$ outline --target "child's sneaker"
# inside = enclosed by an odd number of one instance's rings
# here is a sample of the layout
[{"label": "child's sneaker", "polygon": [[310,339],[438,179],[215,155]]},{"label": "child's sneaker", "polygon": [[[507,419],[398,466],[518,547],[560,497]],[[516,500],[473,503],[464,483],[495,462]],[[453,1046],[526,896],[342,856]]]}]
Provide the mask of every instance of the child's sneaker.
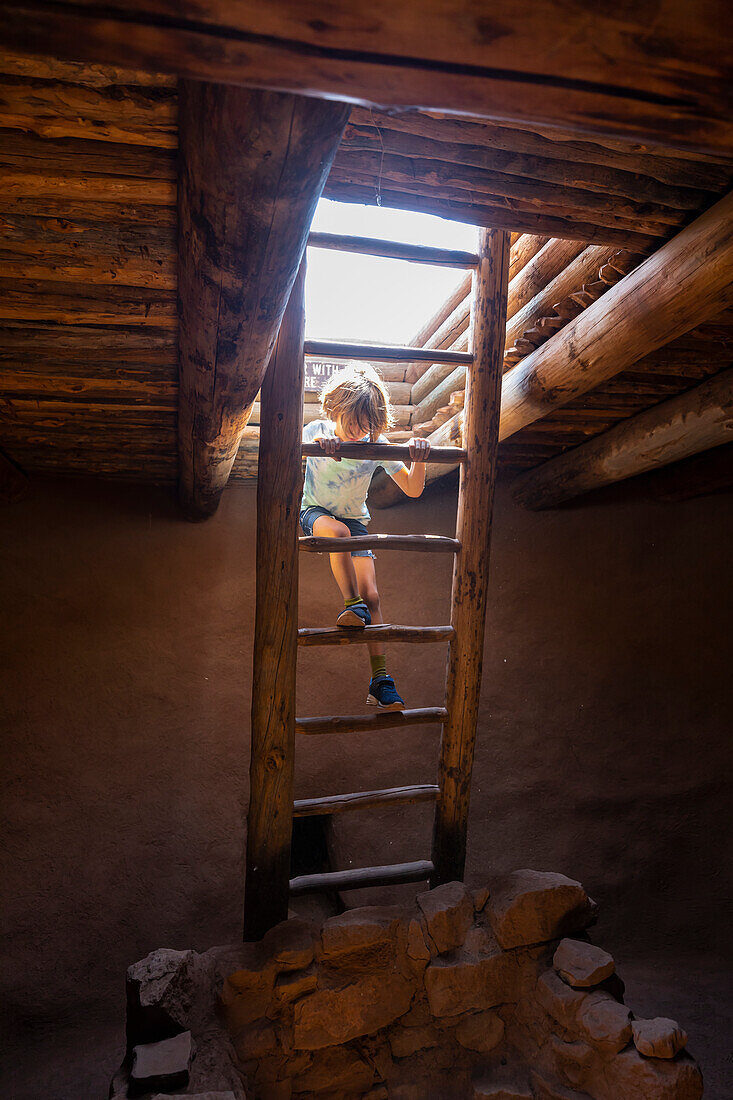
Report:
[{"label": "child's sneaker", "polygon": [[364,601],[345,608],[337,618],[337,626],[345,628],[349,628],[353,627],[362,628],[371,625],[371,618],[369,610]]},{"label": "child's sneaker", "polygon": [[366,700],[367,705],[376,706],[382,709],[393,711],[405,709],[405,703],[396,691],[394,680],[389,676],[382,676],[371,680],[369,688],[369,693]]}]

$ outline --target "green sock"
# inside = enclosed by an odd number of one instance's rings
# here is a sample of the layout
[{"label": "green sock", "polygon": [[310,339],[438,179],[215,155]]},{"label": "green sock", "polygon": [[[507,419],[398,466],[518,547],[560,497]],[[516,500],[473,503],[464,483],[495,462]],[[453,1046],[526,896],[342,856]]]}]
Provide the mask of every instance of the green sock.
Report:
[{"label": "green sock", "polygon": [[345,599],[344,605],[347,609],[363,602],[361,596],[357,596],[353,598]]},{"label": "green sock", "polygon": [[379,656],[370,656],[370,662],[372,674],[372,679],[386,676],[386,658],[383,654]]}]

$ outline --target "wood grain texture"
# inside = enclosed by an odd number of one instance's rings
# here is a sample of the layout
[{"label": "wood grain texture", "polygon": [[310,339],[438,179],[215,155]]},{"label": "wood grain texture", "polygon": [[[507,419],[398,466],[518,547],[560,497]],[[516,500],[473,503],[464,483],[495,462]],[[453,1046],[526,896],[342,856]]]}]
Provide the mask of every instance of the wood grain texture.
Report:
[{"label": "wood grain texture", "polygon": [[290,880],[290,895],[295,896],[329,890],[343,891],[371,887],[414,883],[428,880],[434,867],[431,861],[416,861],[408,863],[354,869],[301,876]]},{"label": "wood grain texture", "polygon": [[234,7],[223,0],[209,0],[203,7],[188,0],[143,0],[120,20],[111,9],[102,13],[92,2],[48,4],[29,0],[3,5],[0,26],[9,49],[170,72],[197,79],[276,87],[294,92],[344,97],[367,104],[397,106],[406,104],[574,130],[703,151],[731,149],[730,51],[725,35],[728,12],[723,0],[710,0],[704,5],[638,6],[632,10],[604,9],[589,19],[586,5],[576,0],[563,7],[561,35],[555,0],[526,1],[500,13],[467,12],[453,0],[417,5],[414,0],[378,1],[365,19],[312,2],[301,4],[280,0],[264,6],[254,0],[243,0]]},{"label": "wood grain texture", "polygon": [[482,234],[479,251],[480,263],[475,274],[471,330],[474,362],[467,376],[463,432],[467,457],[461,469],[456,535],[462,546],[462,553],[455,558],[451,605],[451,624],[456,634],[448,652],[446,705],[449,715],[443,727],[438,780],[441,791],[436,807],[433,840],[431,887],[464,877],[470,789],[481,682],[493,504],[496,473],[509,266],[509,234],[492,229]]},{"label": "wood grain texture", "polygon": [[295,800],[293,808],[293,817],[299,817],[341,813],[355,810],[389,806],[411,805],[435,800],[439,791],[438,785],[419,785],[360,792],[309,799]]},{"label": "wood grain texture", "polygon": [[296,733],[308,735],[339,734],[370,732],[378,730],[398,728],[406,726],[441,723],[447,718],[447,711],[442,706],[432,708],[417,708],[388,712],[378,711],[372,714],[349,716],[320,716],[304,718],[296,718]]},{"label": "wood grain texture", "polygon": [[308,240],[308,247],[396,259],[442,267],[473,268],[478,258],[470,252],[399,242],[386,241],[375,238],[360,237],[320,232],[310,232]]},{"label": "wood grain texture", "polygon": [[450,641],[454,634],[454,628],[450,626],[428,626],[418,627],[384,624],[357,628],[301,628],[298,632],[298,645],[312,647],[312,646],[360,644],[371,642],[430,643]]},{"label": "wood grain texture", "polygon": [[733,441],[733,370],[727,370],[687,392],[626,420],[617,426],[575,449],[569,451],[521,477],[514,485],[513,494],[516,501],[532,509],[548,508],[596,488],[655,469],[717,446]]},{"label": "wood grain texture", "polygon": [[234,462],[241,435],[260,385],[306,243],[312,217],[349,110],[341,104],[224,86],[182,82],[180,88],[179,273],[180,497],[184,511],[197,518],[213,514]]},{"label": "wood grain texture", "polygon": [[[378,443],[342,442],[338,449],[338,455],[346,459],[351,458],[378,460],[400,460],[404,462],[410,462],[410,446],[404,445]],[[465,452],[459,448],[437,446],[431,450],[430,459],[432,463],[452,465],[465,460]],[[301,449],[303,457],[324,457],[321,447],[316,443],[303,443]]]},{"label": "wood grain texture", "polygon": [[301,438],[304,378],[305,260],[294,283],[271,362],[263,382],[257,499],[256,603],[253,655],[251,730],[250,797],[247,821],[247,845],[244,917],[244,937],[249,940],[259,940],[270,927],[287,918],[295,744],[295,701],[298,635],[296,617],[292,612],[298,601],[298,567],[297,524],[304,475],[297,448]]},{"label": "wood grain texture", "polygon": [[340,538],[309,536],[298,539],[300,552],[329,553],[347,550],[365,549],[380,550],[397,550],[417,552],[441,552],[456,553],[460,551],[460,542],[456,539],[428,534],[402,535],[372,534],[371,535]]},{"label": "wood grain texture", "polygon": [[321,358],[336,359],[374,360],[376,362],[396,360],[433,362],[432,360],[455,364],[470,362],[470,356],[464,352],[448,350],[433,351],[428,349],[404,345],[361,344],[336,341],[308,339],[306,343],[307,354]]},{"label": "wood grain texture", "polygon": [[577,397],[721,310],[722,297],[733,281],[733,194],[729,194],[669,242],[505,376],[503,388],[500,439],[504,439],[556,408]]}]

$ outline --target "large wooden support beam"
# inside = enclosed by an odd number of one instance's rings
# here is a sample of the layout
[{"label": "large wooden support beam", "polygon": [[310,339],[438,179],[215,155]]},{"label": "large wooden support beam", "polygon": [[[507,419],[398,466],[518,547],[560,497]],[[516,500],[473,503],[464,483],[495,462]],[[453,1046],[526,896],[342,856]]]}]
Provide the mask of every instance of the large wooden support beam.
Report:
[{"label": "large wooden support beam", "polygon": [[439,770],[440,797],[436,805],[432,861],[434,865],[431,886],[464,877],[468,810],[481,681],[494,489],[496,476],[499,416],[506,316],[509,255],[509,235],[505,231],[491,230],[481,233],[479,252],[480,260],[475,276],[471,333],[474,362],[467,376],[464,430],[466,458],[461,468],[461,487],[456,535],[463,547],[454,564],[451,621],[456,640],[450,643],[447,670],[447,719],[443,726]]},{"label": "large wooden support beam", "polygon": [[240,0],[235,5],[225,0],[141,0],[112,8],[77,0],[15,0],[0,7],[0,34],[9,49],[180,74],[191,78],[275,88],[304,94],[344,98],[369,105],[414,106],[620,137],[626,140],[704,151],[731,151],[730,51],[725,38],[730,16],[726,0],[707,0],[706,4],[657,4],[651,24],[647,5],[597,8],[590,19],[584,0],[569,0],[560,10],[556,0],[523,0],[488,13],[480,5],[467,10],[462,0],[437,0],[429,5],[403,0],[381,5],[373,18],[357,18],[349,5],[312,0],[295,5],[291,0]]},{"label": "large wooden support beam", "polygon": [[272,359],[262,386],[257,508],[256,597],[251,723],[250,801],[248,813],[244,924],[245,940],[258,940],[273,925],[287,918],[289,887],[295,736],[295,707],[297,652],[298,557],[297,524],[303,477],[300,453],[304,385],[305,269],[304,260],[291,294]]},{"label": "large wooden support beam", "polygon": [[343,104],[226,86],[185,81],[180,84],[179,127],[179,429],[180,495],[183,507],[193,519],[213,514],[227,481],[250,410],[259,388],[308,237],[312,217],[349,112]]},{"label": "large wooden support beam", "polygon": [[499,439],[505,439],[536,420],[604,382],[658,348],[715,315],[721,308],[721,298],[733,281],[733,193],[729,194],[645,261],[576,318],[504,376]]},{"label": "large wooden support beam", "polygon": [[593,489],[660,467],[705,450],[733,441],[733,370],[726,370],[691,390],[632,417],[594,439],[547,462],[516,479],[513,492],[516,500],[532,509],[548,508]]}]

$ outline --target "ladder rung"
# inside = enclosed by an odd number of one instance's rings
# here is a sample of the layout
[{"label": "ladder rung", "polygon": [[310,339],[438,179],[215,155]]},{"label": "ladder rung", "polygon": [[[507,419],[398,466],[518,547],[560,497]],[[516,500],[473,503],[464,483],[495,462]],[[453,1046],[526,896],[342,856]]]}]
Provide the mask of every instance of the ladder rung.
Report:
[{"label": "ladder rung", "polygon": [[350,359],[374,361],[404,361],[438,363],[436,362],[470,365],[473,361],[473,355],[469,352],[461,352],[444,349],[427,349],[408,346],[363,344],[311,339],[304,342],[304,355],[321,358]]},{"label": "ladder rung", "polygon": [[472,253],[382,240],[373,238],[350,236],[320,232],[311,232],[308,239],[308,247],[337,250],[381,257],[401,259],[438,266],[464,268],[475,268],[478,263],[478,256]]},{"label": "ladder rung", "polygon": [[299,538],[299,549],[306,552],[319,553],[347,550],[371,549],[380,550],[402,550],[418,552],[440,552],[459,553],[461,546],[460,541],[456,539],[437,535],[399,535],[375,534],[373,535],[335,538],[312,536]]},{"label": "ladder rung", "polygon": [[400,642],[421,643],[450,641],[455,634],[453,626],[416,627],[382,624],[361,628],[341,628],[337,627],[323,628],[302,628],[298,630],[298,645],[303,646],[316,646],[354,644],[373,642]]},{"label": "ladder rung", "polygon": [[[409,445],[359,442],[347,443],[341,442],[336,455],[331,457],[368,459],[412,462]],[[426,461],[431,464],[444,464],[455,465],[465,461],[466,455],[465,449],[453,447],[432,447]],[[327,457],[318,443],[302,443],[301,454],[306,457]]]},{"label": "ladder rung", "polygon": [[328,814],[334,814],[359,809],[385,805],[406,805],[435,800],[441,790],[437,785],[431,784],[351,793],[318,798],[298,800],[294,802],[293,817],[301,817]]},{"label": "ladder rung", "polygon": [[404,726],[440,723],[447,721],[448,713],[442,706],[432,708],[409,709],[401,711],[376,711],[372,714],[349,716],[327,716],[304,718],[296,718],[295,723],[296,733],[311,735],[369,732],[384,729],[398,728]]},{"label": "ladder rung", "polygon": [[429,879],[434,869],[432,861],[418,861],[410,863],[364,868],[300,876],[290,881],[290,894],[295,895],[311,893],[326,890],[347,890],[386,885],[411,883]]}]

